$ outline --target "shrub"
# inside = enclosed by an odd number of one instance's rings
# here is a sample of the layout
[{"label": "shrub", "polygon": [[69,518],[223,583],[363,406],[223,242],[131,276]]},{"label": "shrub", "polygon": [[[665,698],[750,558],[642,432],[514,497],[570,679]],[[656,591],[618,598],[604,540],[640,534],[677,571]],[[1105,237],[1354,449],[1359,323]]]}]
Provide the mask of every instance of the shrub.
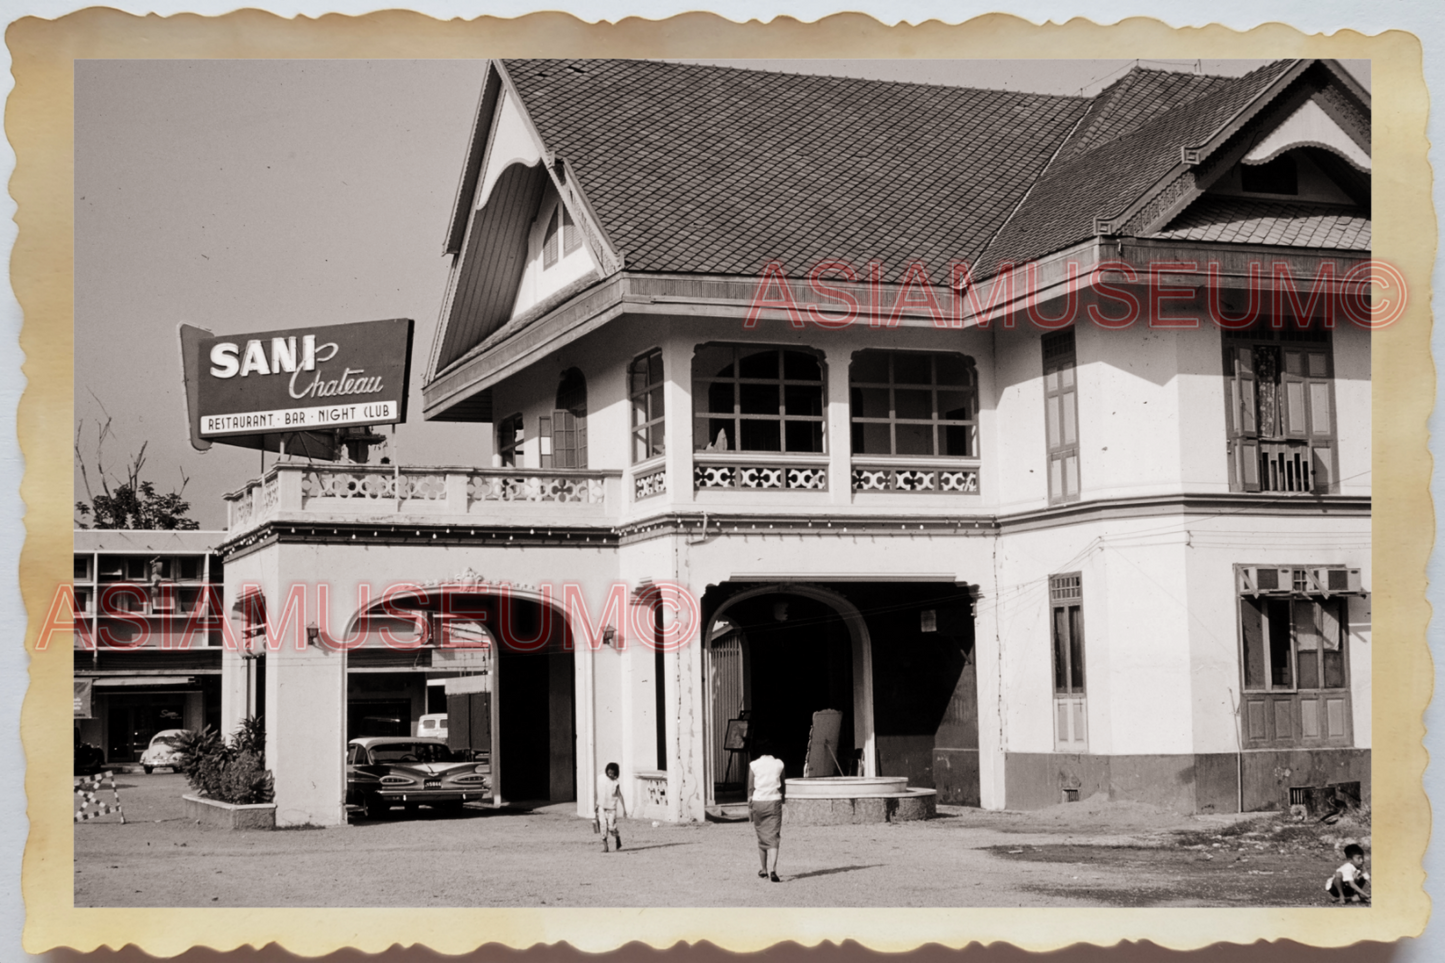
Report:
[{"label": "shrub", "polygon": [[227,743],[209,726],[183,732],[173,743],[181,757],[178,768],[193,789],[201,796],[232,804],[270,803],[274,797],[273,777],[263,766],[264,724],[259,717],[251,716],[244,720]]}]

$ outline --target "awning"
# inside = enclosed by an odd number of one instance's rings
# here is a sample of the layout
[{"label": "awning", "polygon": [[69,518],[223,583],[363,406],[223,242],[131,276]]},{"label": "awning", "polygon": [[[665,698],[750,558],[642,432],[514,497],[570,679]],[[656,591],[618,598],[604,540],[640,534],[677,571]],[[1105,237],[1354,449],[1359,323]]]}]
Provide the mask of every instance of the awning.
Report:
[{"label": "awning", "polygon": [[103,677],[94,679],[94,684],[98,687],[175,685],[196,685],[195,677],[179,676],[147,676],[145,677]]}]

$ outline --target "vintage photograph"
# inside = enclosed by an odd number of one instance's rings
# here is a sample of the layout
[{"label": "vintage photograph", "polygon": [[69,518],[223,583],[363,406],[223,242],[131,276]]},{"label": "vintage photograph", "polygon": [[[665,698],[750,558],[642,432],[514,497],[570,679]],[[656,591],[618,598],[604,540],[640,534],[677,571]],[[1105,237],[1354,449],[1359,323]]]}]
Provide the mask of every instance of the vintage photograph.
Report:
[{"label": "vintage photograph", "polygon": [[79,60],[75,62],[74,583],[74,907],[1320,907],[1347,914],[1372,905],[1372,335],[1400,318],[1391,265],[1372,257],[1370,61],[1280,60]]}]

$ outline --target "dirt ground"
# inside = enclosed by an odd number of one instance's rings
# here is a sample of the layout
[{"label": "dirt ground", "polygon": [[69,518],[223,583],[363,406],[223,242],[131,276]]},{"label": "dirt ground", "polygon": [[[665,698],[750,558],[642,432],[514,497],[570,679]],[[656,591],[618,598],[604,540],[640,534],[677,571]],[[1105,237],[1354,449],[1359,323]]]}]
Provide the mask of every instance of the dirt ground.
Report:
[{"label": "dirt ground", "polygon": [[457,817],[421,813],[374,822],[357,817],[345,828],[242,832],[200,828],[184,817],[180,800],[187,787],[180,775],[119,775],[118,787],[128,823],[113,815],[75,825],[75,906],[82,907],[157,906],[430,907],[469,906],[1134,906],[1327,905],[1324,888],[1346,842],[1370,842],[1367,817],[1347,817],[1332,827],[1276,815],[1187,817],[1149,806],[1093,800],[1024,813],[942,807],[938,818],[925,822],[839,827],[784,827],[779,885],[758,878],[755,837],[747,822],[678,825],[622,820],[623,851],[608,854],[571,804],[494,812],[470,808]]}]

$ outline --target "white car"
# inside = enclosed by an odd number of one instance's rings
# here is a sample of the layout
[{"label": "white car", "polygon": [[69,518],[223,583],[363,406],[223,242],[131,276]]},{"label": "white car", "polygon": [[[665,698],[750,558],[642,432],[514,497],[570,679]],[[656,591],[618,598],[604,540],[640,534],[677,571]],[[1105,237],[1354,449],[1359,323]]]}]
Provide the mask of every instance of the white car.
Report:
[{"label": "white car", "polygon": [[435,738],[445,741],[448,737],[448,714],[444,713],[432,713],[419,716],[417,733],[417,737]]},{"label": "white car", "polygon": [[156,767],[169,767],[174,770],[180,758],[180,754],[173,747],[172,740],[184,731],[180,729],[167,729],[156,733],[152,738],[147,749],[141,755],[140,762],[147,774],[151,774]]}]

